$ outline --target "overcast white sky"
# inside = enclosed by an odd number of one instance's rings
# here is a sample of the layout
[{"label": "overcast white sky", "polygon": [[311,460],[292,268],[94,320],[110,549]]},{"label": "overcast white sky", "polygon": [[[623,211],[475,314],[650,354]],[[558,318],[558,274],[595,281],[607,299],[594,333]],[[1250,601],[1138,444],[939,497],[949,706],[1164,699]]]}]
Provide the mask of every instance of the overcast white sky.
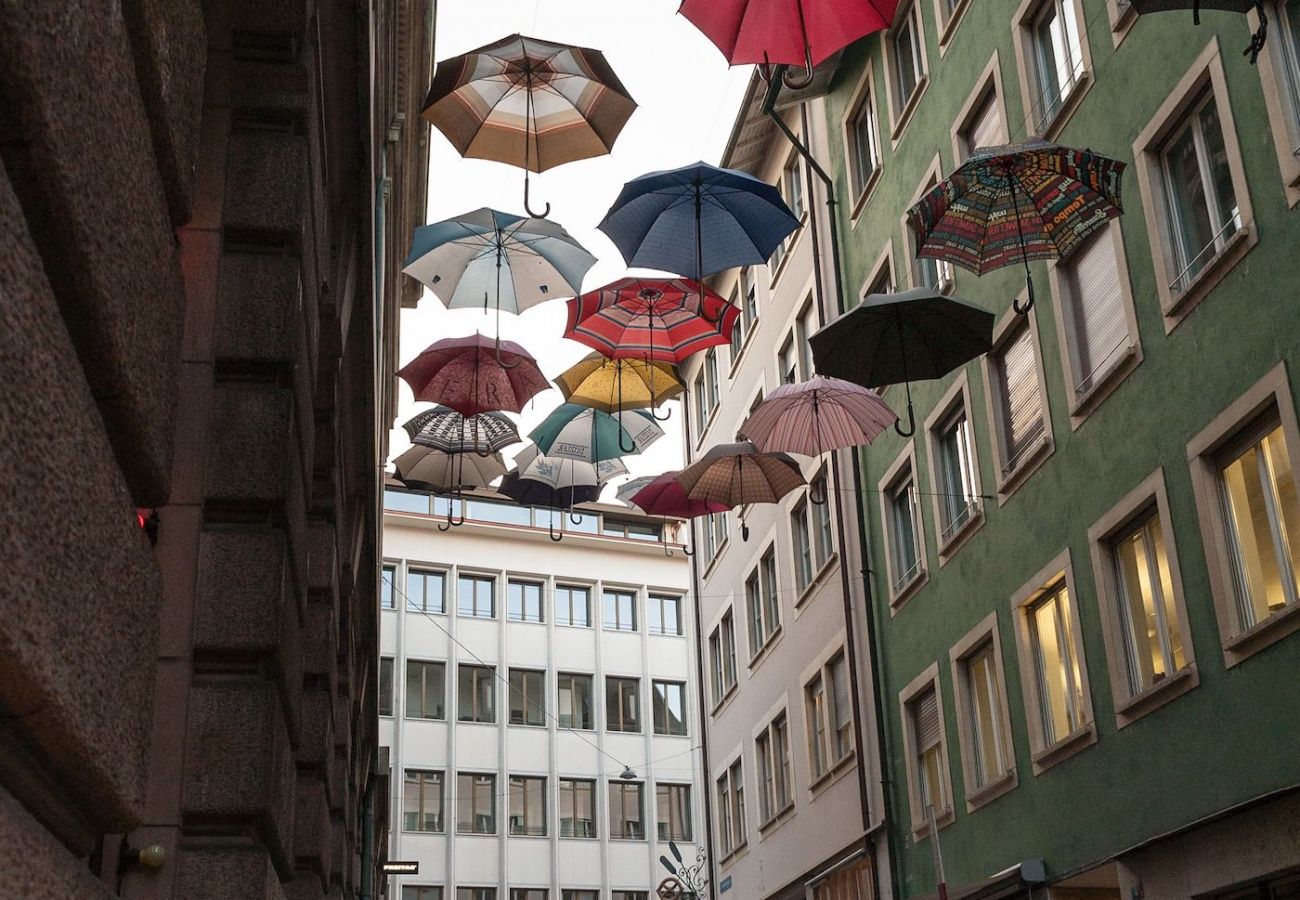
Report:
[{"label": "overcast white sky", "polygon": [[[441,61],[515,33],[602,50],[639,106],[608,156],[570,163],[532,177],[532,205],[538,209],[551,202],[551,219],[563,226],[599,259],[582,285],[588,291],[628,273],[618,250],[596,227],[625,182],[645,172],[676,167],[701,159],[716,164],[725,145],[751,68],[730,69],[717,49],[676,11],[680,0],[439,0],[435,58]],[[523,170],[492,162],[462,159],[439,131],[431,130],[428,223],[486,206],[522,215]],[[551,379],[591,351],[586,346],[562,339],[567,307],[560,299],[536,306],[518,317],[501,315],[502,336],[525,345]],[[401,360],[403,365],[435,340],[481,331],[494,334],[495,318],[472,310],[447,311],[427,289],[417,309],[401,311]],[[676,403],[664,436],[644,454],[625,458],[632,475],[653,474],[680,467],[683,457],[680,407]],[[563,399],[554,389],[540,394],[518,419],[522,437]],[[428,404],[414,404],[409,388],[402,382],[397,426],[390,445],[394,458],[410,445],[400,424]]]}]

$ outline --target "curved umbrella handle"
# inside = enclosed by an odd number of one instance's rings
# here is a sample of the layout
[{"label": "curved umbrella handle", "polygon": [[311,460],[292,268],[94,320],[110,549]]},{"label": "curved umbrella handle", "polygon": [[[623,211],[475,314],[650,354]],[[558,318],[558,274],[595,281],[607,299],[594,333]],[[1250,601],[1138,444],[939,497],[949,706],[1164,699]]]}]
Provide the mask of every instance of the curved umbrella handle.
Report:
[{"label": "curved umbrella handle", "polygon": [[496,337],[494,350],[496,362],[504,369],[511,370],[519,367],[524,363],[522,358],[513,365],[508,364],[502,359],[501,352],[500,337],[499,332]]},{"label": "curved umbrella handle", "polygon": [[584,521],[584,516],[580,514],[575,515],[571,509],[568,514],[570,522],[574,525],[579,525]]},{"label": "curved umbrella handle", "polygon": [[688,548],[684,543],[680,548],[684,555],[688,557],[695,557],[695,551]]},{"label": "curved umbrella handle", "polygon": [[822,506],[826,505],[828,498],[827,493],[827,489],[824,482],[820,492],[810,486],[808,494],[809,501],[813,504],[818,506]]},{"label": "curved umbrella handle", "polygon": [[[782,80],[784,86],[792,90],[800,90],[810,86],[814,78],[814,67],[812,61],[810,46],[805,41],[805,75],[801,78],[791,78],[789,68],[783,73]],[[800,7],[800,16],[802,25],[802,11]]]},{"label": "curved umbrella handle", "polygon": [[1255,65],[1259,54],[1265,45],[1268,29],[1268,18],[1263,0],[1256,0],[1255,6],[1259,19],[1259,27],[1252,37],[1250,42],[1242,54],[1248,56],[1250,64]]},{"label": "curved umbrella handle", "polygon": [[562,529],[558,536],[554,529],[555,520],[553,515],[548,521],[548,528],[550,540],[557,543],[563,541],[563,533]]},{"label": "curved umbrella handle", "polygon": [[1013,309],[1017,314],[1024,315],[1028,313],[1034,306],[1035,298],[1032,278],[1027,269],[1026,274],[1026,289],[1027,295],[1025,304],[1022,307],[1019,302],[1019,298],[1013,298],[1012,305]]},{"label": "curved umbrella handle", "polygon": [[529,216],[535,218],[544,219],[548,217],[551,211],[551,204],[547,201],[544,211],[540,212],[534,211],[530,204],[530,181],[528,171],[525,169],[524,202],[524,207]]},{"label": "curved umbrella handle", "polygon": [[674,555],[673,551],[670,547],[666,540],[661,541],[661,546],[664,551],[665,556],[671,559]]},{"label": "curved umbrella handle", "polygon": [[449,500],[446,525],[440,523],[437,527],[440,532],[444,532],[449,530],[454,527],[461,527],[465,522],[465,515],[463,510],[458,520],[453,516],[452,511],[455,500]]},{"label": "curved umbrella handle", "polygon": [[905,431],[901,426],[901,418],[896,420],[894,424],[894,429],[899,436],[905,438],[911,438],[915,433],[916,425],[912,401],[910,393],[910,382],[905,382],[907,395],[907,409],[909,425]]},{"label": "curved umbrella handle", "polygon": [[666,415],[662,417],[658,416],[653,406],[651,409],[651,415],[656,421],[665,422],[669,420],[672,416],[672,411],[670,408],[666,410]]},{"label": "curved umbrella handle", "polygon": [[632,444],[629,448],[624,442],[624,437],[627,433],[620,423],[618,434],[618,443],[621,450],[626,454],[631,454],[637,452],[637,448],[635,444],[635,439],[628,438],[632,440]]}]

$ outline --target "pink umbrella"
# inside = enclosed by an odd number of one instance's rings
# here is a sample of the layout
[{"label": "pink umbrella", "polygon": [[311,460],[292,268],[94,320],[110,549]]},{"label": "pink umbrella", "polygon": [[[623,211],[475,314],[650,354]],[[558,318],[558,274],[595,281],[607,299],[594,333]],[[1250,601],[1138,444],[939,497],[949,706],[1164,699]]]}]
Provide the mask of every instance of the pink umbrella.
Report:
[{"label": "pink umbrella", "polygon": [[519,344],[502,340],[497,350],[495,340],[476,333],[472,336],[446,339],[433,343],[397,373],[411,386],[416,400],[441,403],[464,416],[471,416],[486,412],[503,411],[520,412],[527,401],[550,386],[533,357]]},{"label": "pink umbrella", "polygon": [[[621,488],[617,494],[619,499],[636,506],[649,515],[686,519],[727,511],[730,507],[718,501],[689,498],[677,479],[678,471],[668,471],[656,477],[636,479]],[[683,547],[683,552],[690,556],[694,552]]]}]

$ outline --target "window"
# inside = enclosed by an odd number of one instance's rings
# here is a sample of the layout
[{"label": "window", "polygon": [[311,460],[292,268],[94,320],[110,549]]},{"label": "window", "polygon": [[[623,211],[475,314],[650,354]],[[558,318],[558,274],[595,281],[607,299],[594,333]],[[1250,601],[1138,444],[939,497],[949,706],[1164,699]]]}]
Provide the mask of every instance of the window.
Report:
[{"label": "window", "polygon": [[759,317],[759,309],[757,299],[756,280],[753,276],[752,269],[747,268],[742,271],[745,287],[745,302],[742,311],[742,316],[746,323],[746,333],[749,333]]},{"label": "window", "polygon": [[591,627],[590,590],[585,587],[557,584],[555,590],[555,622],[560,625],[580,627]]},{"label": "window", "polygon": [[801,592],[811,584],[814,574],[814,568],[808,512],[810,505],[806,499],[800,501],[792,510],[790,516],[795,572],[796,588]]},{"label": "window", "polygon": [[610,839],[641,840],[645,838],[643,818],[643,784],[620,781],[610,781],[609,786]]},{"label": "window", "polygon": [[971,522],[980,515],[980,495],[972,425],[967,411],[965,378],[954,384],[953,395],[936,420],[928,425],[932,470],[939,527],[939,546],[946,547]]},{"label": "window", "polygon": [[1005,699],[996,613],[991,613],[950,651],[956,700],[956,708],[968,812],[1015,787],[1014,759],[1011,745],[1009,717]]},{"label": "window", "polygon": [[760,785],[760,814],[762,823],[769,822],[793,802],[791,787],[789,736],[786,715],[782,712],[756,737],[756,754],[758,762]]},{"label": "window", "polygon": [[624,631],[637,631],[636,614],[636,596],[633,592],[606,590],[603,597],[603,626],[605,630]]},{"label": "window", "polygon": [[723,698],[736,684],[737,674],[733,610],[728,609],[710,636],[710,653],[713,693],[713,698],[715,705],[721,702]]},{"label": "window", "polygon": [[546,726],[545,672],[511,668],[509,672],[510,725]]},{"label": "window", "polygon": [[726,512],[710,513],[703,518],[703,524],[702,528],[706,565],[712,561],[726,544],[729,534],[729,524]]},{"label": "window", "polygon": [[462,722],[496,723],[495,704],[495,671],[494,667],[460,664],[458,668],[458,720]]},{"label": "window", "polygon": [[579,889],[562,889],[562,900],[600,900],[599,895],[599,891],[595,890]]},{"label": "window", "polygon": [[958,150],[958,160],[963,161],[973,153],[982,148],[998,146],[1007,143],[1007,134],[996,88],[988,88],[968,115],[959,131]]},{"label": "window", "polygon": [[[731,365],[733,369],[743,349],[745,330],[744,314],[742,309],[742,315],[735,317],[729,337],[729,356]],[[728,297],[728,302],[733,306],[740,308],[739,281],[737,287],[733,289]]]},{"label": "window", "polygon": [[652,684],[652,697],[655,734],[664,735],[682,736],[687,734],[686,717],[686,683],[654,680]]},{"label": "window", "polygon": [[854,749],[853,730],[852,691],[846,657],[842,651],[832,656],[817,675],[805,686],[805,702],[810,740],[810,754],[814,781],[831,770],[850,755]]},{"label": "window", "polygon": [[441,662],[430,662],[407,660],[406,667],[405,714],[408,718],[444,719],[446,690],[445,685],[445,664]]},{"label": "window", "polygon": [[811,495],[824,498],[824,502],[812,504],[813,531],[816,553],[816,566],[818,570],[828,562],[835,551],[835,545],[827,471],[823,468],[813,479],[809,486]]},{"label": "window", "polygon": [[439,886],[411,886],[407,885],[402,887],[401,900],[443,900],[443,889]]},{"label": "window", "polygon": [[[805,203],[802,161],[797,153],[792,153],[784,166],[780,180],[780,193],[796,219],[802,219],[805,213]],[[769,261],[770,270],[775,273],[780,267],[790,247],[797,238],[798,228],[777,245]]]},{"label": "window", "polygon": [[639,709],[639,679],[605,676],[606,694],[606,729],[610,731],[623,732],[641,732]]},{"label": "window", "polygon": [[597,834],[595,825],[594,804],[595,782],[591,780],[571,779],[559,779],[557,789],[559,808],[560,837],[587,838],[596,838]]},{"label": "window", "polygon": [[1085,64],[1074,0],[1045,0],[1035,18],[1027,23],[1030,76],[1034,93],[1031,113],[1035,130],[1039,134],[1046,132],[1063,109],[1085,72]]},{"label": "window", "polygon": [[881,157],[878,116],[876,111],[874,93],[874,82],[869,65],[859,89],[859,96],[856,105],[852,107],[845,131],[848,144],[848,153],[851,193],[853,198],[858,199],[863,197],[880,167]]},{"label": "window", "polygon": [[1153,510],[1145,519],[1111,542],[1111,551],[1116,569],[1117,600],[1120,606],[1120,620],[1125,637],[1126,665],[1130,695],[1135,695],[1153,687],[1184,667],[1187,661],[1182,633],[1175,607],[1175,597],[1160,520]]},{"label": "window", "polygon": [[1079,656],[1071,613],[1069,592],[1063,580],[1053,584],[1025,608],[1032,663],[1032,680],[1037,692],[1037,714],[1045,748],[1053,746],[1082,728],[1087,723]]},{"label": "window", "polygon": [[561,673],[558,676],[558,696],[559,724],[561,728],[583,730],[593,730],[595,726],[593,703],[592,675]]},{"label": "window", "polygon": [[406,605],[409,611],[445,614],[445,573],[440,571],[409,569],[407,575]]},{"label": "window", "polygon": [[1134,346],[1134,331],[1120,270],[1117,223],[1109,227],[1100,229],[1066,260],[1058,264],[1056,274],[1063,289],[1062,309],[1068,371],[1076,399],[1088,396],[1126,359]]},{"label": "window", "polygon": [[381,609],[395,609],[394,588],[396,576],[396,570],[394,566],[386,565],[382,567],[381,583],[380,587],[381,591]]},{"label": "window", "polygon": [[462,772],[457,775],[457,829],[458,833],[477,834],[496,834],[496,774],[466,773]]},{"label": "window", "polygon": [[[926,256],[919,256],[920,238],[905,216],[903,222],[903,234],[908,257],[912,260],[909,271],[911,287],[925,287],[941,293],[947,293],[953,285],[954,273],[951,263]],[[941,161],[937,153],[925,177],[913,198],[913,204],[937,185],[941,176]],[[880,292],[889,291],[891,287],[883,287]]]},{"label": "window", "polygon": [[719,782],[719,809],[726,811],[722,814],[720,823],[728,830],[724,837],[724,856],[744,846],[747,841],[747,825],[743,777],[743,762],[738,759],[732,763],[727,772]]},{"label": "window", "polygon": [[905,116],[905,112],[920,88],[925,74],[923,40],[917,8],[913,5],[899,14],[898,20],[889,37],[889,46],[892,62],[894,113],[896,130],[900,122]]},{"label": "window", "polygon": [[787,337],[779,352],[779,375],[782,385],[794,384],[799,380],[798,361],[793,335]]},{"label": "window", "polygon": [[805,686],[805,704],[808,723],[810,762],[814,780],[819,778],[828,771],[830,766],[827,727],[827,699],[824,677],[820,673]]},{"label": "window", "polygon": [[[847,898],[865,898],[874,896],[875,891],[872,873],[872,862],[868,859],[863,859],[834,871],[814,887],[811,900],[847,900]],[[947,4],[952,0],[937,0],[942,4]]]},{"label": "window", "polygon": [[630,520],[622,520],[606,515],[601,518],[601,533],[606,535],[622,537],[634,540],[653,541],[658,541],[662,539],[662,526],[658,523]]},{"label": "window", "polygon": [[656,789],[657,833],[659,841],[670,841],[683,842],[693,840],[693,836],[690,797],[690,785],[680,784],[657,784]]},{"label": "window", "polygon": [[696,413],[696,441],[701,441],[713,410],[717,407],[719,400],[718,374],[715,348],[710,348],[705,354],[703,364],[694,386]]},{"label": "window", "polygon": [[747,605],[750,619],[750,651],[752,656],[765,646],[780,628],[780,600],[777,588],[775,547],[770,545],[746,584]]},{"label": "window", "polygon": [[379,716],[392,716],[394,702],[393,698],[394,662],[393,658],[385,657],[380,659],[378,689],[378,696]]},{"label": "window", "polygon": [[920,808],[920,817],[913,811],[913,821],[927,822],[932,810],[936,818],[952,809],[948,785],[948,766],[942,736],[943,724],[936,687],[932,685],[910,701],[907,707],[913,747],[913,766],[916,774],[914,788]]},{"label": "window", "polygon": [[893,599],[897,601],[911,587],[919,582],[924,570],[919,507],[910,444],[881,482],[881,494],[887,551],[887,565]]},{"label": "window", "polygon": [[682,601],[681,596],[658,595],[650,594],[647,601],[647,623],[649,632],[653,634],[676,635],[682,635],[682,619],[681,615]]},{"label": "window", "polygon": [[1300,0],[1274,0],[1267,5],[1267,14],[1270,19],[1269,38],[1259,56],[1258,67],[1265,91],[1265,102],[1288,204],[1293,207],[1300,201]]},{"label": "window", "polygon": [[1021,321],[1013,322],[988,356],[986,364],[992,381],[995,428],[995,443],[998,447],[1003,484],[1028,463],[1036,449],[1043,445],[1046,431],[1042,389],[1039,376],[1034,333],[1026,316],[1016,316]]},{"label": "window", "polygon": [[439,771],[427,771],[407,770],[404,777],[403,808],[403,830],[409,831],[440,832],[444,831],[443,818],[444,801],[443,784],[443,773]]},{"label": "window", "polygon": [[614,890],[612,893],[612,900],[648,900],[649,895],[646,891],[630,890]]},{"label": "window", "polygon": [[800,380],[809,380],[815,373],[809,338],[819,330],[820,322],[817,311],[810,294],[805,300],[805,304],[795,323],[795,342],[800,376]]},{"label": "window", "polygon": [[511,888],[509,894],[509,900],[547,900],[549,892],[546,888]]},{"label": "window", "polygon": [[456,890],[456,900],[496,900],[497,894],[495,887],[458,887]]},{"label": "window", "polygon": [[495,618],[495,581],[492,577],[461,574],[458,580],[458,615],[469,617]]},{"label": "window", "polygon": [[517,836],[543,836],[547,835],[546,782],[545,777],[535,777],[511,775],[509,779],[509,834]]},{"label": "window", "polygon": [[542,584],[536,582],[509,580],[508,585],[508,618],[513,621],[540,623],[545,621],[542,598]]}]

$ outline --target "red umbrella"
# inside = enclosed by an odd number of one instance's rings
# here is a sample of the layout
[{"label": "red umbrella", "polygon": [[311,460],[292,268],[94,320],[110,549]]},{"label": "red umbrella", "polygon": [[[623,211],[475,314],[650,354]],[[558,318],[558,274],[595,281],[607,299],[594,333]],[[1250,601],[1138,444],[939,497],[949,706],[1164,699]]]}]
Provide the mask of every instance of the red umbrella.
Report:
[{"label": "red umbrella", "polygon": [[503,340],[497,350],[494,339],[476,333],[472,336],[446,339],[433,343],[397,373],[412,387],[416,400],[441,403],[465,416],[494,411],[520,412],[529,399],[550,387],[533,357],[520,344]]},{"label": "red umbrella", "polygon": [[[618,490],[618,499],[636,506],[649,515],[686,519],[727,511],[730,507],[725,504],[711,500],[689,498],[676,479],[680,472],[670,471],[656,477],[636,479]],[[683,546],[682,550],[688,556],[693,556],[695,552]],[[665,546],[665,554],[671,557],[672,551]]]},{"label": "red umbrella", "polygon": [[745,63],[803,65],[811,76],[812,69],[834,53],[860,38],[891,27],[900,0],[684,0],[678,10],[714,43],[732,65]]},{"label": "red umbrella", "polygon": [[647,279],[625,278],[568,300],[568,322],[564,336],[586,344],[612,359],[628,358],[657,360],[677,364],[695,353],[712,346],[729,344],[731,328],[741,311],[716,293],[689,279]]}]

